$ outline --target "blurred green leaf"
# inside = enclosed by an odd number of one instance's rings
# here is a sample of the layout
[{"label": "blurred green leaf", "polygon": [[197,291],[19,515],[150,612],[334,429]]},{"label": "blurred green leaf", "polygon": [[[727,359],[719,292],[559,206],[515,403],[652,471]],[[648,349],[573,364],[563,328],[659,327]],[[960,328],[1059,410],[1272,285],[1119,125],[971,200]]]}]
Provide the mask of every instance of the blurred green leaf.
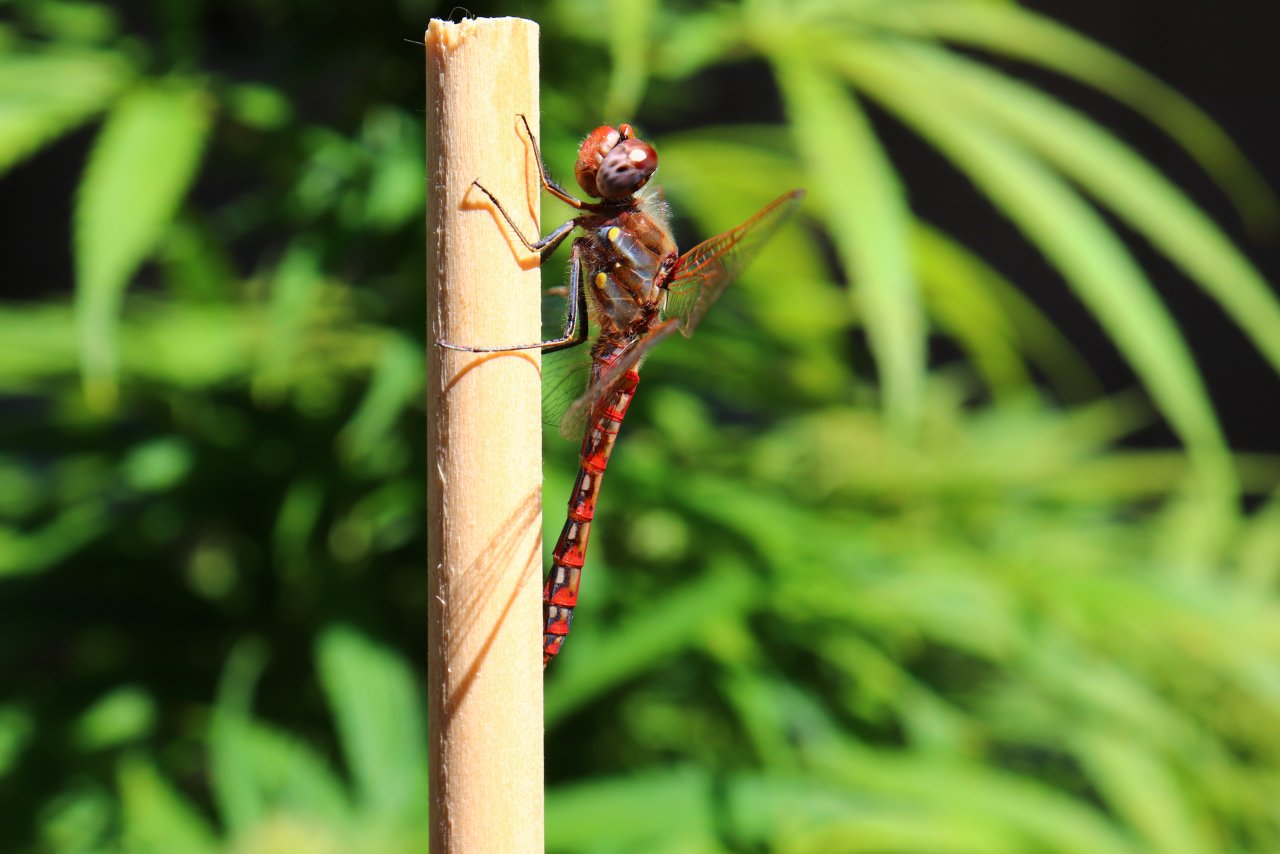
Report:
[{"label": "blurred green leaf", "polygon": [[258,643],[243,643],[233,651],[223,676],[210,735],[210,748],[219,813],[233,836],[244,835],[274,814],[307,815],[341,825],[348,819],[349,808],[344,790],[324,761],[296,738],[256,722],[248,714],[254,685],[265,666],[265,653]]},{"label": "blurred green leaf", "polygon": [[1078,196],[1039,161],[937,95],[924,78],[907,65],[892,61],[870,48],[830,59],[965,170],[1023,231],[1045,252],[1117,343],[1189,449],[1199,473],[1209,512],[1220,514],[1237,489],[1219,425],[1195,363],[1174,322],[1117,236]]},{"label": "blurred green leaf", "polygon": [[211,118],[205,94],[187,83],[141,86],[123,97],[113,109],[93,147],[77,197],[75,217],[77,325],[87,400],[98,409],[114,406],[118,355],[118,326],[124,291],[137,269],[149,255],[179,207],[196,173]]},{"label": "blurred green leaf", "polygon": [[607,123],[631,121],[644,94],[649,74],[649,54],[651,50],[651,33],[658,5],[656,0],[609,0],[607,15],[609,26],[609,48],[612,62],[607,91],[605,95],[601,120]]},{"label": "blurred green leaf", "polygon": [[263,336],[258,373],[254,381],[254,392],[263,400],[275,400],[293,376],[305,327],[311,318],[321,285],[317,247],[305,239],[292,243],[272,276],[269,312],[269,333]]},{"label": "blurred green leaf", "polygon": [[180,483],[188,474],[193,464],[191,452],[183,441],[173,438],[153,440],[133,448],[122,464],[123,472],[131,487],[140,491],[155,492],[168,490]]},{"label": "blurred green leaf", "polygon": [[0,526],[0,577],[34,572],[53,566],[77,552],[109,528],[109,516],[102,502],[90,501],[63,509],[51,520],[33,531]]},{"label": "blurred green leaf", "polygon": [[901,3],[860,3],[857,14],[860,21],[901,32],[950,40],[1043,66],[1090,85],[1136,109],[1185,148],[1228,193],[1245,222],[1259,235],[1271,234],[1280,220],[1280,204],[1268,184],[1219,125],[1182,94],[1108,48],[1042,15],[1015,4],[965,0],[911,0]]},{"label": "blurred green leaf", "polygon": [[1259,590],[1271,590],[1280,575],[1280,493],[1276,493],[1256,514],[1239,542],[1240,575]]},{"label": "blurred green leaf", "polygon": [[33,13],[33,24],[44,34],[60,42],[79,43],[101,42],[116,35],[119,27],[117,16],[113,10],[101,4],[76,0],[46,0],[30,8]]},{"label": "blurred green leaf", "polygon": [[148,734],[154,725],[156,714],[154,701],[150,694],[136,686],[122,686],[104,695],[84,712],[77,723],[77,740],[82,749],[97,750],[134,740]]},{"label": "blurred green leaf", "polygon": [[797,145],[812,174],[823,182],[814,190],[817,203],[821,205],[843,263],[849,271],[882,379],[885,409],[900,426],[910,427],[918,416],[925,363],[925,331],[919,297],[908,254],[908,210],[898,179],[857,102],[831,79],[791,57],[778,62],[779,79],[791,116]]},{"label": "blurred green leaf", "polygon": [[551,726],[590,700],[690,645],[709,624],[724,617],[745,612],[759,591],[751,579],[741,573],[718,572],[689,583],[659,600],[643,613],[619,625],[611,626],[607,635],[575,631],[572,642],[575,646],[594,647],[590,658],[581,656],[566,662],[557,662],[555,677],[548,685],[544,708],[547,725]]},{"label": "blurred green leaf", "polygon": [[364,200],[363,221],[373,229],[390,230],[401,226],[415,217],[420,217],[424,202],[425,166],[422,151],[424,145],[421,124],[411,114],[397,110],[376,109],[367,116],[361,136],[364,143],[370,148],[371,172]]},{"label": "blurred green leaf", "polygon": [[1030,382],[1029,374],[1018,350],[1017,334],[1011,321],[996,298],[987,290],[987,275],[992,273],[971,256],[966,257],[953,242],[917,225],[913,231],[912,242],[916,271],[926,306],[941,328],[950,333],[967,352],[974,366],[997,397],[1020,391],[1025,392]]},{"label": "blurred green leaf", "polygon": [[139,758],[126,758],[119,767],[119,782],[122,804],[122,834],[125,850],[139,854],[165,854],[178,851],[191,854],[219,851],[214,833],[202,816],[167,784],[149,763]]},{"label": "blurred green leaf", "polygon": [[1143,235],[1203,286],[1250,336],[1280,372],[1280,303],[1268,282],[1189,199],[1132,150],[1096,124],[1033,89],[973,63],[939,50],[895,50],[891,61],[908,64],[927,78],[931,87],[963,101],[1052,162]]},{"label": "blurred green leaf", "polygon": [[427,754],[425,742],[425,715],[415,684],[404,662],[350,629],[338,627],[326,631],[319,640],[316,653],[319,674],[338,728],[345,756],[363,808],[375,816],[396,819],[417,815],[427,796]]},{"label": "blurred green leaf", "polygon": [[259,641],[244,641],[231,652],[221,678],[210,733],[211,780],[220,817],[231,834],[241,833],[262,819],[268,809],[256,787],[252,770],[252,748],[248,741],[247,731],[254,687],[266,665],[266,652]]},{"label": "blurred green leaf", "polygon": [[371,455],[379,443],[385,441],[404,409],[421,395],[424,381],[424,369],[422,352],[420,346],[394,334],[383,342],[368,389],[359,406],[339,435],[338,440],[352,457],[358,459]]},{"label": "blurred green leaf", "polygon": [[[1052,322],[1009,281],[952,238],[918,220],[912,234],[913,254],[928,301],[935,312],[946,312],[945,322],[973,355],[974,365],[993,385],[1020,384],[1028,379],[1022,365],[1010,366],[1008,349],[1014,350],[1043,373],[1059,392],[1076,400],[1100,397],[1102,387],[1077,349],[1053,326]],[[986,339],[995,331],[994,341]]]},{"label": "blurred green leaf", "polygon": [[1149,753],[1137,747],[1130,739],[1100,735],[1082,735],[1082,757],[1107,801],[1139,831],[1150,846],[1149,850],[1163,854],[1187,854],[1213,850],[1216,846],[1212,838],[1201,830],[1205,825],[1203,817],[1197,816],[1180,792],[1177,784]]},{"label": "blurred green leaf", "polygon": [[[553,787],[547,792],[546,815],[546,847],[548,851],[597,851],[601,839],[608,839],[615,850],[676,851],[716,850],[711,783],[702,772],[690,768],[647,772],[614,779],[598,779],[579,785]],[[654,822],[653,816],[662,816],[662,821]],[[706,848],[695,845],[700,839]]]},{"label": "blurred green leaf", "polygon": [[40,841],[45,848],[57,852],[96,852],[104,849],[114,815],[115,802],[110,793],[102,786],[88,781],[82,776],[68,783],[60,793],[45,806],[38,818]]},{"label": "blurred green leaf", "polygon": [[30,713],[20,705],[13,703],[0,704],[0,779],[12,770],[35,731],[35,723]]},{"label": "blurred green leaf", "polygon": [[6,51],[0,58],[0,175],[59,136],[67,132],[109,106],[112,100],[127,84],[133,72],[129,64],[116,54],[79,51],[24,53]]},{"label": "blurred green leaf", "polygon": [[234,87],[228,93],[226,105],[229,113],[237,120],[251,127],[264,130],[273,130],[284,126],[292,117],[293,112],[291,104],[285,95],[273,87],[257,84],[242,84]]}]

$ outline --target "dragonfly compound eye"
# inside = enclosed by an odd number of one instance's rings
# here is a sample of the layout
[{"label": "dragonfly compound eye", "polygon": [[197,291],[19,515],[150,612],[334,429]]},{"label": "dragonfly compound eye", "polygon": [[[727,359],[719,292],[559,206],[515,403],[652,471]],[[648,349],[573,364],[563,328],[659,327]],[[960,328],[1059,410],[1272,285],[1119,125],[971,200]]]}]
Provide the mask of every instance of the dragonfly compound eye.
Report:
[{"label": "dragonfly compound eye", "polygon": [[627,197],[644,186],[657,169],[658,161],[657,153],[652,146],[638,139],[626,139],[615,146],[604,157],[596,173],[595,182],[600,197],[607,199],[618,199]]},{"label": "dragonfly compound eye", "polygon": [[600,126],[591,132],[580,146],[579,155],[575,168],[575,178],[584,191],[591,196],[600,197],[596,182],[597,172],[604,158],[623,139],[619,129],[609,126]]}]

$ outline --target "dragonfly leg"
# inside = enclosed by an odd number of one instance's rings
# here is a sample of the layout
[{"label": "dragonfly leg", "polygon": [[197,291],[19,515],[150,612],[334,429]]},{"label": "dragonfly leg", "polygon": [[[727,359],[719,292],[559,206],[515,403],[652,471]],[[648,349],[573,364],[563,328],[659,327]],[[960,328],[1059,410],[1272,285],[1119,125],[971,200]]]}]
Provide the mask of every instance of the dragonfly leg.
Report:
[{"label": "dragonfly leg", "polygon": [[546,190],[560,200],[576,209],[584,208],[584,202],[574,197],[550,177],[540,154],[540,149],[537,141],[524,114],[518,114],[524,126],[532,146],[536,162],[538,166],[541,183]]},{"label": "dragonfly leg", "polygon": [[570,267],[570,282],[568,288],[568,309],[562,336],[531,344],[499,347],[474,347],[458,345],[443,341],[438,342],[442,348],[458,351],[476,353],[487,353],[539,349],[547,353],[570,348],[586,341],[588,333],[587,310],[587,294],[581,284],[580,245],[575,241],[572,252]]},{"label": "dragonfly leg", "polygon": [[576,220],[571,219],[559,226],[546,236],[531,242],[523,233],[495,196],[486,188],[477,181],[471,183],[483,193],[493,204],[506,222],[526,248],[531,251],[539,252],[540,260],[544,261],[553,253],[576,226]]},{"label": "dragonfly leg", "polygon": [[543,352],[550,353],[580,345],[586,341],[588,333],[588,320],[587,293],[581,282],[581,267],[579,255],[579,244],[575,242],[571,256],[570,279],[567,297],[568,306],[563,334],[560,338],[541,343]]}]

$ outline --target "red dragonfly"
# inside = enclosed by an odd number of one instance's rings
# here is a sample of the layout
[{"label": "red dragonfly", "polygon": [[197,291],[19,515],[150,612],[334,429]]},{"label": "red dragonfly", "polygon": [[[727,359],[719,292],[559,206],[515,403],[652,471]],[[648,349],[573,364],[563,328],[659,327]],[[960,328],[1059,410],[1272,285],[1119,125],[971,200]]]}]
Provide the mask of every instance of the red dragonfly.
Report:
[{"label": "red dragonfly", "polygon": [[588,316],[595,319],[599,331],[590,348],[589,376],[570,371],[544,393],[544,408],[552,424],[558,419],[561,432],[570,439],[583,431],[578,475],[568,505],[568,517],[553,553],[552,566],[544,587],[544,667],[559,651],[570,628],[601,481],[622,422],[639,382],[638,366],[653,346],[677,329],[688,337],[716,298],[747,265],[775,230],[794,212],[805,191],[796,189],[775,199],[741,225],[708,240],[680,255],[669,231],[666,207],[658,194],[640,193],[658,167],[657,152],[626,124],[596,127],[582,143],[574,172],[579,186],[597,202],[577,199],[549,177],[527,120],[521,116],[535,154],[543,187],[561,201],[582,212],[537,241],[527,240],[497,199],[477,181],[474,186],[487,196],[524,245],[545,259],[576,229],[582,233],[572,243],[567,313],[562,336],[537,343],[512,347],[477,348],[441,343],[446,348],[473,352],[494,352],[537,348],[550,353],[583,344],[588,338]]}]

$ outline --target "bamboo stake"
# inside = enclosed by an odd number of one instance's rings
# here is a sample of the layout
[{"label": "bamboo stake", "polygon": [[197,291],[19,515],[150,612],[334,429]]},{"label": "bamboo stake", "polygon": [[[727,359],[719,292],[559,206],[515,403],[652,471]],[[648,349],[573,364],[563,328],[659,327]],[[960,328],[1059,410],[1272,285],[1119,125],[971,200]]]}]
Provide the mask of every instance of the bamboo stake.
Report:
[{"label": "bamboo stake", "polygon": [[429,684],[431,804],[430,850],[435,854],[542,852],[543,848],[543,720],[540,604],[541,522],[540,364],[537,350],[476,355],[439,348],[439,340],[478,347],[526,344],[539,340],[540,286],[536,256],[522,247],[472,181],[481,180],[531,238],[539,234],[539,188],[529,140],[516,127],[521,113],[538,132],[537,24],[508,18],[431,22],[427,31],[428,267],[428,364]]}]

